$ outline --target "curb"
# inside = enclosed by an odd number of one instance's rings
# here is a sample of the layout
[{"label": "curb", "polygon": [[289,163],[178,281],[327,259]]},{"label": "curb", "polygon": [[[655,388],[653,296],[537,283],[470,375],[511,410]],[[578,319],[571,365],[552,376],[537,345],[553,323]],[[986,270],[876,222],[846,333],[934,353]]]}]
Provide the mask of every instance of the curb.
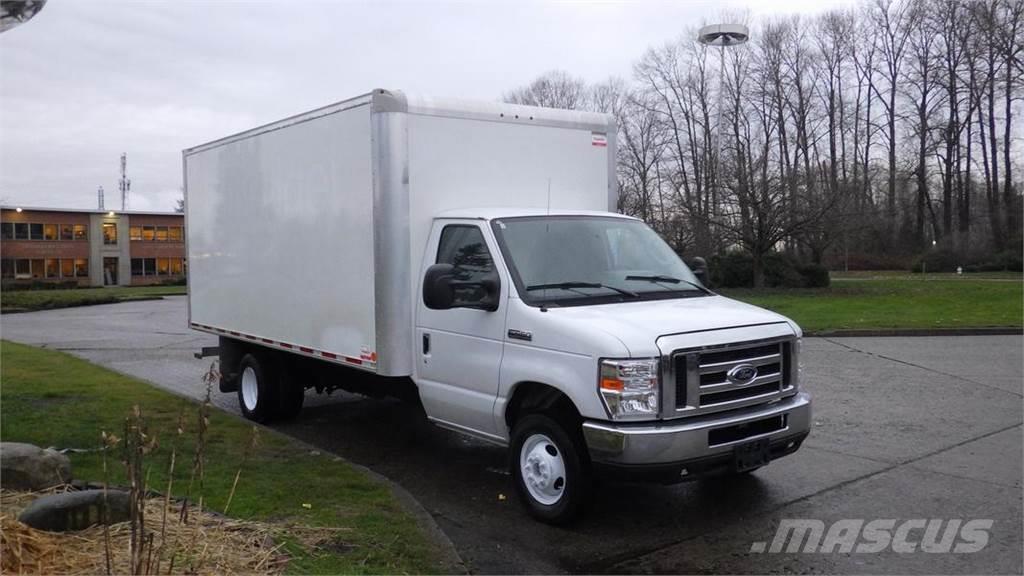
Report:
[{"label": "curb", "polygon": [[980,336],[1003,335],[1024,335],[1024,327],[980,327],[978,328],[954,328],[944,329],[940,328],[904,329],[850,329],[815,331],[809,331],[803,334],[807,337],[835,338],[852,337],[923,337],[946,336]]}]

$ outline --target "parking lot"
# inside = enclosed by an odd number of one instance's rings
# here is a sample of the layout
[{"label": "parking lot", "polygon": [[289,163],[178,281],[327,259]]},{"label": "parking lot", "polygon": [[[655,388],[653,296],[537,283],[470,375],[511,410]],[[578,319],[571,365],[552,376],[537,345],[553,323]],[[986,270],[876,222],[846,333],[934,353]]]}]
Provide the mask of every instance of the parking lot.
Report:
[{"label": "parking lot", "polygon": [[[432,427],[415,408],[395,401],[366,399],[343,394],[320,398],[308,392],[306,409],[297,421],[273,427],[384,474],[410,491],[435,518],[474,573],[638,572],[801,573],[1019,573],[1022,569],[1022,338],[1018,336],[968,336],[956,337],[806,339],[805,386],[816,396],[812,434],[798,453],[744,478],[665,486],[601,483],[595,504],[583,520],[567,528],[548,527],[530,520],[517,505],[503,450]],[[194,360],[192,353],[217,339],[185,328],[185,297],[21,314],[2,317],[2,338],[59,349],[189,396],[200,397],[204,392],[200,377],[212,359]],[[891,547],[879,553],[750,553],[754,542],[770,542],[781,519],[816,519],[827,525],[840,520],[993,519],[987,545],[975,553],[894,552]],[[236,396],[214,393],[215,404],[237,413]]]}]

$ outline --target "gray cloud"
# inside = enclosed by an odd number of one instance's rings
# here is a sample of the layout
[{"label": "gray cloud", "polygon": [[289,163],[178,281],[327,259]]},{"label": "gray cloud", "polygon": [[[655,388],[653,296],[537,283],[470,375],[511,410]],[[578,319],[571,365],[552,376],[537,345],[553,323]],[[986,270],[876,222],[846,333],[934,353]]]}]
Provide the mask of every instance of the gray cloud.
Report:
[{"label": "gray cloud", "polygon": [[723,9],[762,12],[817,11],[830,6],[850,4],[850,0],[718,1],[604,3],[498,2],[212,2],[164,1],[110,2],[51,0],[34,20],[0,35],[0,199],[9,204],[94,208],[97,185],[106,187],[107,207],[118,207],[116,184],[120,152],[128,152],[133,209],[171,210],[181,184],[181,149],[383,86],[443,96],[491,99],[549,69],[560,68],[591,81],[630,74],[632,63],[651,45],[660,44],[719,15]]}]

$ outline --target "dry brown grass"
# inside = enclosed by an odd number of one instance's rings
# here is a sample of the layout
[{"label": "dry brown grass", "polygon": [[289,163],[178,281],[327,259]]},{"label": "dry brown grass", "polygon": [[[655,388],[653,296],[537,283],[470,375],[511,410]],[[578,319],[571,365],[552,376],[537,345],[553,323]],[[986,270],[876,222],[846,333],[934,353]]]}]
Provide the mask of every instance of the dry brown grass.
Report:
[{"label": "dry brown grass", "polygon": [[[280,574],[289,560],[278,543],[283,527],[254,522],[236,520],[189,507],[186,524],[181,523],[179,514],[169,514],[165,532],[161,532],[161,521],[165,500],[158,497],[145,500],[147,532],[152,535],[152,542],[147,542],[146,572],[156,574]],[[0,554],[2,561],[0,568],[4,574],[30,573],[35,574],[102,574],[107,572],[103,526],[95,526],[78,532],[54,533],[36,530],[16,521],[18,513],[42,494],[4,491],[0,495]],[[128,521],[110,526],[112,573],[130,573],[131,549],[131,528]],[[315,542],[328,536],[309,534],[309,539]],[[171,508],[180,508],[183,504],[172,502]]]}]

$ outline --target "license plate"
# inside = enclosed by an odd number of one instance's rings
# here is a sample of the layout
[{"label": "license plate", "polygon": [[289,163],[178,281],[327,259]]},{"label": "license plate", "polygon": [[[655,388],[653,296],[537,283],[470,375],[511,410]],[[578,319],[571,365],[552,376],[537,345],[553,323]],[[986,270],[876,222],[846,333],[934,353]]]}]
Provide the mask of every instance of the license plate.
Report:
[{"label": "license plate", "polygon": [[751,470],[768,464],[770,460],[770,450],[769,439],[765,438],[754,441],[738,445],[734,447],[734,466],[737,472],[741,472]]}]

